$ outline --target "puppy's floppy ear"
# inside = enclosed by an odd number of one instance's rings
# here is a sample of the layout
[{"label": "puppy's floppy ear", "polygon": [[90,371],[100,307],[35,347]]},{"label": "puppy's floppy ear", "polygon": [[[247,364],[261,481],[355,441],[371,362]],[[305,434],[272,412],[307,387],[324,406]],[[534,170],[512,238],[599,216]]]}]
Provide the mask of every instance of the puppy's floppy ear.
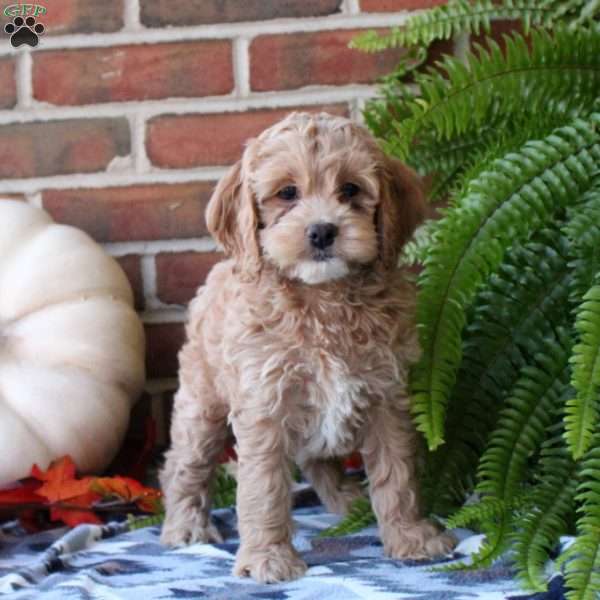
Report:
[{"label": "puppy's floppy ear", "polygon": [[419,177],[413,170],[397,160],[385,157],[381,174],[381,199],[376,219],[380,242],[380,256],[383,264],[386,269],[396,268],[400,251],[403,245],[409,240],[417,226],[422,222],[426,214],[426,208],[422,186]]},{"label": "puppy's floppy ear", "polygon": [[254,199],[244,174],[243,161],[238,161],[219,181],[212,195],[206,210],[206,221],[208,230],[222,247],[227,255],[234,258],[238,267],[244,275],[251,277],[257,274],[260,269],[260,256],[257,235],[258,221]]}]

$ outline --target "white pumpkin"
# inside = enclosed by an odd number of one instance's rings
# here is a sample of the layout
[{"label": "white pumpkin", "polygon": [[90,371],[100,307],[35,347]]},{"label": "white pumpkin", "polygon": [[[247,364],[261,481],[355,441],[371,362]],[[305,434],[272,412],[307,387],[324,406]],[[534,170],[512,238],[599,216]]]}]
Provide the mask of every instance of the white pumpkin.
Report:
[{"label": "white pumpkin", "polygon": [[85,233],[73,227],[55,224],[46,213],[23,202],[0,199],[0,485],[27,476],[34,462],[44,469],[54,458],[69,454],[82,472],[97,472],[107,466],[118,450],[128,425],[130,410],[140,393],[144,379],[144,336],[142,324],[134,310],[131,287],[119,265]]}]

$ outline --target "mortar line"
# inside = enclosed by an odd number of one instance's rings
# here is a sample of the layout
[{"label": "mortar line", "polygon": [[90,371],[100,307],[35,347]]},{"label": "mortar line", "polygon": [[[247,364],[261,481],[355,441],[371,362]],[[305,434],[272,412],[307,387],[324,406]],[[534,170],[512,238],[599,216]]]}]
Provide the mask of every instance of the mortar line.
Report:
[{"label": "mortar line", "polygon": [[144,30],[140,20],[140,5],[139,0],[124,0],[124,29],[130,32]]},{"label": "mortar line", "polygon": [[146,120],[143,115],[139,114],[130,115],[131,143],[131,151],[133,156],[134,170],[136,174],[144,174],[151,171],[152,166],[146,152]]},{"label": "mortar line", "polygon": [[187,313],[186,309],[182,308],[177,310],[173,309],[161,310],[146,310],[138,314],[144,324],[168,324],[185,323],[187,317]]},{"label": "mortar line", "polygon": [[[210,236],[204,236],[198,238],[138,241],[108,242],[103,243],[102,245],[106,252],[114,257],[121,257],[130,254],[136,254],[154,258],[157,254],[164,253],[196,252],[203,253],[216,252],[217,246]],[[148,281],[151,291],[155,291],[156,277],[150,273],[150,277]]]},{"label": "mortar line", "polygon": [[32,59],[30,50],[21,49],[17,54],[16,59],[15,81],[17,92],[17,105],[16,110],[29,110],[33,102],[32,81]]},{"label": "mortar line", "polygon": [[347,13],[351,15],[357,15],[361,13],[361,9],[359,4],[359,0],[345,0],[344,3]]},{"label": "mortar line", "polygon": [[234,40],[232,49],[235,86],[238,96],[242,98],[246,98],[250,96],[250,69],[249,42],[248,38],[240,37]]},{"label": "mortar line", "polygon": [[227,172],[228,166],[212,166],[186,170],[158,170],[142,174],[104,171],[100,173],[59,175],[44,177],[21,179],[0,179],[0,193],[32,193],[42,190],[58,189],[107,188],[124,187],[151,184],[176,184],[210,182],[216,181]]},{"label": "mortar line", "polygon": [[[181,27],[145,28],[142,25],[133,38],[130,31],[125,29],[117,32],[92,34],[72,34],[46,37],[33,52],[59,49],[96,48],[124,45],[132,45],[217,39],[228,39],[242,36],[250,38],[261,35],[316,32],[340,29],[369,28],[377,28],[403,25],[408,17],[420,11],[403,11],[395,13],[377,13],[337,14],[326,16],[277,19],[264,21],[188,26]],[[0,42],[0,54],[14,54],[14,49],[6,39]],[[128,10],[128,21],[133,19]]]},{"label": "mortar line", "polygon": [[157,296],[157,271],[154,255],[142,255],[140,262],[141,266],[142,284],[143,295],[145,300],[145,306],[149,309],[155,309],[160,308],[160,303]]},{"label": "mortar line", "polygon": [[53,106],[37,102],[26,110],[0,110],[0,125],[7,124],[63,120],[71,119],[116,118],[139,115],[147,119],[163,115],[196,114],[212,114],[228,112],[244,112],[248,110],[288,108],[286,107],[320,104],[331,104],[350,101],[357,97],[370,98],[377,89],[375,85],[363,84],[349,84],[344,86],[309,86],[293,90],[261,92],[252,92],[247,98],[240,98],[233,95],[198,98],[178,98],[155,100],[120,102],[75,106]]}]

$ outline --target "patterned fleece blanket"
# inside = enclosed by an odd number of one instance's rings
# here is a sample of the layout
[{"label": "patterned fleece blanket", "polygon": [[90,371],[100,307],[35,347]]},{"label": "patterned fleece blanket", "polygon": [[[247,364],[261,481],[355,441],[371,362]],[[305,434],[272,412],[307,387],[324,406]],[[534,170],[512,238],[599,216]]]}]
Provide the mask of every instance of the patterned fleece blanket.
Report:
[{"label": "patterned fleece blanket", "polygon": [[542,594],[529,594],[521,589],[505,557],[488,569],[475,571],[442,572],[434,568],[462,558],[476,550],[482,538],[464,530],[454,530],[461,541],[454,556],[436,564],[385,559],[375,526],[358,533],[338,538],[318,537],[319,532],[337,522],[340,518],[324,512],[321,507],[305,507],[294,510],[296,529],[294,542],[309,566],[308,574],[300,580],[281,584],[263,585],[230,575],[238,542],[235,511],[231,509],[214,511],[214,518],[226,538],[223,544],[196,544],[185,548],[169,549],[159,545],[159,526],[132,530],[126,522],[115,522],[102,526],[82,525],[72,530],[58,529],[27,536],[13,523],[0,527],[0,598],[43,600],[96,599],[108,600],[127,599],[153,600],[176,598],[194,598],[230,600],[356,600],[565,600],[561,575],[552,578],[549,591]]}]

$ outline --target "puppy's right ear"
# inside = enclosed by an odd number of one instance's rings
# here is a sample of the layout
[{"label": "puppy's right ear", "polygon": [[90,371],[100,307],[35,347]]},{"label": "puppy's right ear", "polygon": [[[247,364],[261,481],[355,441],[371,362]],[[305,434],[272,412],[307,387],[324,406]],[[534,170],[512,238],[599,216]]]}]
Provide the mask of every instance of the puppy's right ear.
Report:
[{"label": "puppy's right ear", "polygon": [[223,248],[226,255],[234,258],[241,271],[250,276],[256,274],[260,268],[260,258],[257,235],[258,223],[255,205],[252,193],[243,175],[243,168],[242,161],[238,161],[219,181],[208,204],[206,211],[206,221],[209,232]]}]

